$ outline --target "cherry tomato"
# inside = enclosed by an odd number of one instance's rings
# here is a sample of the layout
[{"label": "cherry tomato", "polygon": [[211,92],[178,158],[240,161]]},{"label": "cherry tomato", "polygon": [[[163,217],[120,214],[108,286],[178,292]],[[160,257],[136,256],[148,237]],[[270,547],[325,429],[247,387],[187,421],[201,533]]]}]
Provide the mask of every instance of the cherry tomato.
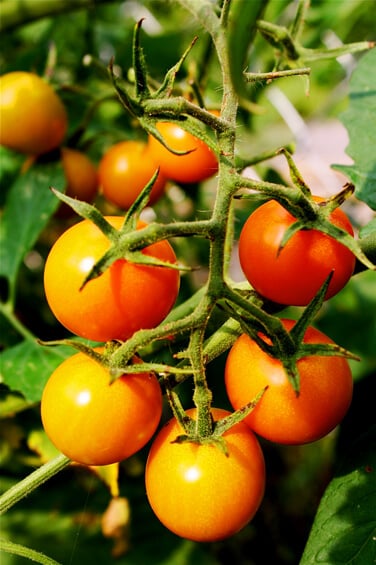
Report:
[{"label": "cherry tomato", "polygon": [[160,133],[169,147],[178,151],[190,151],[190,153],[179,155],[173,153],[163,146],[157,139],[150,135],[148,143],[153,159],[160,167],[163,174],[167,177],[175,181],[182,183],[194,183],[202,181],[214,175],[218,169],[218,164],[216,156],[210,148],[202,141],[184,130],[174,123],[166,122],[161,122],[157,124],[157,128]]},{"label": "cherry tomato", "polygon": [[[263,455],[257,439],[244,423],[237,424],[223,434],[228,452],[228,456],[217,446],[211,444],[173,443],[177,436],[183,433],[177,421],[173,418],[161,430],[154,440],[148,457],[145,474],[147,497],[154,512],[161,522],[170,530],[181,537],[200,542],[216,541],[231,536],[244,527],[253,517],[260,505],[263,497],[265,484],[265,468]],[[221,409],[213,409],[212,413],[215,420],[223,418],[230,413]],[[195,417],[196,409],[186,411],[191,417]]]},{"label": "cherry tomato", "polygon": [[[266,298],[278,303],[299,306],[306,305],[311,301],[330,273],[334,273],[325,297],[327,299],[339,292],[347,283],[353,272],[355,264],[355,257],[351,251],[333,238],[317,230],[305,229],[294,234],[280,252],[279,247],[286,230],[295,221],[294,217],[277,202],[272,199],[258,208],[249,216],[242,229],[239,241],[239,255],[241,266],[246,277],[254,289]],[[332,223],[353,235],[352,227],[348,218],[340,209],[336,209],[329,218]]]},{"label": "cherry tomato", "polygon": [[98,177],[97,170],[93,162],[82,152],[71,148],[63,147],[61,150],[62,162],[67,184],[65,193],[69,196],[87,202],[91,202],[97,194],[98,188]]},{"label": "cherry tomato", "polygon": [[[124,141],[114,145],[107,150],[100,162],[99,169],[100,184],[104,197],[110,202],[123,209],[128,209],[133,203],[147,183],[151,180],[158,167],[155,163],[149,150],[147,144],[139,141]],[[167,180],[160,171],[154,184],[150,195],[149,204],[155,203],[163,194]]]},{"label": "cherry tomato", "polygon": [[38,76],[28,72],[17,71],[3,75],[0,79],[0,143],[9,148],[27,154],[43,154],[59,146],[62,142],[67,129],[67,116],[65,108],[62,102],[51,86]]},{"label": "cherry tomato", "polygon": [[[80,290],[85,278],[93,266],[110,247],[110,242],[92,222],[85,220],[71,227],[60,236],[51,249],[46,261],[44,275],[44,284],[47,301],[56,318],[69,330],[79,336],[97,341],[126,340],[138,329],[155,327],[164,319],[174,304],[179,290],[179,273],[176,269],[136,264],[121,259],[114,262],[103,274],[89,282]],[[176,263],[176,258],[172,248],[168,241],[161,241],[144,248],[143,253],[170,263]],[[118,230],[124,221],[122,217],[112,216],[106,219]],[[144,227],[144,223],[140,222],[139,228]]]},{"label": "cherry tomato", "polygon": [[[267,385],[268,388],[254,409],[244,420],[257,434],[273,442],[284,444],[302,444],[318,440],[327,434],[339,424],[348,410],[352,397],[353,384],[351,372],[348,362],[345,358],[337,356],[307,356],[297,361],[300,378],[300,395],[296,396],[281,362],[265,353],[248,335],[243,334],[236,341],[228,354],[225,370],[225,384],[228,396],[233,407],[237,409],[247,404]],[[303,342],[310,343],[333,343],[331,339],[315,328],[308,327]],[[295,322],[291,320],[282,320],[285,326],[289,331]]]},{"label": "cherry tomato", "polygon": [[95,360],[83,353],[78,353],[67,359],[53,372],[46,384],[42,395],[41,406],[41,415],[44,428],[52,443],[65,455],[76,462],[87,465],[106,465],[121,461],[140,450],[154,434],[160,420],[162,409],[162,394],[157,378],[152,374],[143,373],[137,374],[125,374],[111,383],[109,371]]}]

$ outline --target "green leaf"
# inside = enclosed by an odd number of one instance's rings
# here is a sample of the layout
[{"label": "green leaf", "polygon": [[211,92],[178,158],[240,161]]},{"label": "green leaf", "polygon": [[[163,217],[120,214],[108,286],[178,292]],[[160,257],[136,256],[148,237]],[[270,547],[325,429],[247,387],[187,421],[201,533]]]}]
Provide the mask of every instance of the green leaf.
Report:
[{"label": "green leaf", "polygon": [[14,286],[19,267],[25,255],[33,246],[39,235],[47,223],[50,217],[59,205],[59,201],[48,188],[53,185],[61,190],[65,186],[64,174],[60,163],[54,163],[33,165],[26,173],[20,175],[9,191],[0,226],[0,274],[9,279],[10,285]]},{"label": "green leaf", "polygon": [[0,381],[9,386],[10,389],[22,393],[26,400],[33,402],[38,402],[41,398],[42,392],[45,384],[54,369],[65,359],[70,356],[73,352],[71,347],[63,346],[58,346],[51,348],[44,347],[33,341],[26,340],[6,350],[0,356],[0,366],[1,368]]},{"label": "green leaf", "polygon": [[363,56],[353,74],[350,82],[349,107],[340,117],[348,132],[350,141],[346,151],[355,163],[351,165],[333,165],[333,167],[347,175],[356,186],[355,194],[358,198],[368,204],[372,209],[376,210],[376,171],[375,156],[376,134],[376,49],[373,49]]},{"label": "green leaf", "polygon": [[348,449],[345,461],[327,488],[321,501],[300,565],[311,565],[316,562],[322,565],[368,565],[375,562],[376,554],[375,536],[376,532],[376,517],[375,513],[376,503],[375,477],[376,467],[376,426],[363,436]]}]

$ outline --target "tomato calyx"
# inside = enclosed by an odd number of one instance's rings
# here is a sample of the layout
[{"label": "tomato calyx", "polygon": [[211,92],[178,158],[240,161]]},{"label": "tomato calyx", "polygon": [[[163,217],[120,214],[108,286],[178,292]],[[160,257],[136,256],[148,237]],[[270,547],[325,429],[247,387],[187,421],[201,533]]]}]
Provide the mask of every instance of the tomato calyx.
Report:
[{"label": "tomato calyx", "polygon": [[[285,327],[282,321],[274,316],[268,316],[253,304],[242,298],[237,298],[236,305],[228,302],[224,305],[231,314],[239,323],[244,333],[251,337],[264,352],[281,362],[286,372],[289,381],[296,395],[300,395],[300,377],[297,362],[302,358],[314,355],[339,356],[355,360],[360,360],[357,356],[345,349],[335,344],[324,344],[304,343],[303,338],[308,328],[314,320],[322,305],[333,274],[331,273],[315,296],[303,311],[301,315],[289,332]],[[260,319],[256,319],[259,313]]]},{"label": "tomato calyx", "polygon": [[[352,183],[346,183],[340,192],[327,199],[313,196],[309,187],[304,180],[293,160],[291,155],[286,148],[281,148],[275,153],[284,155],[288,164],[293,187],[284,187],[278,184],[246,178],[239,173],[234,174],[233,181],[235,198],[267,199],[276,201],[291,214],[295,220],[286,230],[280,244],[279,253],[284,248],[293,235],[302,230],[315,230],[321,232],[337,241],[350,250],[360,263],[371,270],[375,270],[376,266],[365,254],[360,243],[350,233],[334,224],[330,217],[341,204],[353,194],[355,188]],[[256,190],[256,193],[248,194],[236,194],[236,190],[249,189]]]}]

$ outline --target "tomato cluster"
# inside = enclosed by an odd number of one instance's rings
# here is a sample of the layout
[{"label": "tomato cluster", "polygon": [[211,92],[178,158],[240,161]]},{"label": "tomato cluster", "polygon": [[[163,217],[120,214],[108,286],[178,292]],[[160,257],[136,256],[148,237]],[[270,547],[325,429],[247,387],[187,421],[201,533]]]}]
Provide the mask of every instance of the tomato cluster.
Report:
[{"label": "tomato cluster", "polygon": [[[179,271],[173,267],[138,264],[118,258],[104,273],[83,285],[85,278],[96,263],[110,247],[110,241],[96,225],[88,220],[84,220],[67,229],[52,246],[45,265],[44,282],[46,297],[53,313],[66,328],[80,337],[97,341],[125,340],[139,329],[155,327],[165,318],[176,300],[179,288]],[[155,374],[125,374],[113,382],[108,368],[95,359],[79,352],[62,363],[49,378],[42,396],[41,411],[44,428],[53,443],[66,455],[75,461],[88,465],[104,465],[120,461],[141,449],[153,434],[160,420],[162,408],[162,393]],[[141,253],[167,263],[176,264],[176,257],[171,246],[165,239],[144,248]],[[120,229],[124,220],[118,216],[105,218],[115,229]],[[138,229],[144,227],[145,223],[139,222]]]},{"label": "tomato cluster", "polygon": [[[259,439],[289,445],[316,441],[332,431],[344,417],[352,399],[352,378],[348,361],[339,355],[306,355],[297,361],[300,382],[299,395],[294,391],[282,360],[274,357],[260,346],[260,338],[269,346],[272,338],[260,334],[257,340],[244,333],[232,345],[225,364],[224,383],[230,403],[235,411],[242,409],[265,391],[253,410],[218,437],[183,437],[185,432],[175,417],[167,422],[152,441],[145,469],[146,494],[153,511],[162,523],[177,535],[200,542],[221,540],[239,531],[253,518],[263,499],[266,477],[264,457]],[[149,204],[155,203],[162,195],[169,180],[183,184],[198,183],[214,175],[218,168],[217,157],[208,145],[172,122],[158,122],[157,127],[165,145],[149,134],[148,142],[131,140],[119,142],[105,152],[97,169],[87,156],[73,148],[62,146],[68,123],[65,108],[53,89],[39,77],[30,73],[11,73],[3,77],[0,107],[3,124],[0,142],[10,148],[29,155],[25,168],[39,155],[59,148],[66,179],[66,193],[81,200],[93,201],[99,185],[105,199],[119,208],[129,209],[157,172],[149,197]],[[67,229],[52,246],[45,263],[44,284],[46,299],[57,320],[70,332],[86,340],[118,344],[131,338],[137,331],[157,327],[170,312],[178,296],[180,278],[173,249],[166,239],[143,247],[141,257],[158,259],[164,266],[117,258],[102,274],[86,280],[93,268],[111,247],[111,241],[95,223],[84,219]],[[72,460],[85,465],[106,465],[122,461],[140,450],[154,437],[162,416],[162,391],[155,373],[133,373],[125,367],[123,375],[113,375],[101,347],[93,349],[91,355],[80,352],[67,359],[52,373],[44,389],[41,402],[41,416],[45,431],[56,447]],[[244,224],[239,238],[239,260],[250,285],[264,298],[280,305],[305,306],[313,299],[331,272],[332,276],[325,298],[329,298],[341,290],[353,274],[355,256],[334,238],[313,229],[300,229],[282,246],[286,232],[296,219],[274,199],[256,209]],[[30,123],[25,135],[17,137],[11,126],[22,100]],[[329,337],[309,325],[302,340],[306,344],[333,344]],[[353,235],[351,224],[343,212],[336,208],[328,218],[333,225]],[[124,217],[105,215],[105,219],[116,231],[122,228]],[[211,408],[213,423],[226,418],[231,414],[220,408]],[[282,319],[285,330],[292,331],[294,320]],[[197,420],[197,408],[186,411],[192,422]],[[137,357],[133,357],[132,364],[143,362]],[[146,225],[139,220],[137,231]]]},{"label": "tomato cluster", "polygon": [[198,183],[214,175],[218,168],[217,158],[213,151],[202,141],[175,124],[168,122],[159,122],[157,128],[165,142],[167,147],[150,134],[147,143],[142,141],[122,141],[110,147],[103,156],[99,164],[99,179],[102,193],[106,200],[123,209],[129,209],[142,190],[158,170],[158,176],[153,185],[149,200],[151,206],[163,195],[168,179],[183,184]]}]

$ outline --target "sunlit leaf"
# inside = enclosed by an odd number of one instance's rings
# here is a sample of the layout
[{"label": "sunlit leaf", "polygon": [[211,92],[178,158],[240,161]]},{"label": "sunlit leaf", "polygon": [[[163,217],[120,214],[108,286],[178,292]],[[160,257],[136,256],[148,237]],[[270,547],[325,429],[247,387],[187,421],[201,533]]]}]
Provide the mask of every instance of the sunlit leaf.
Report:
[{"label": "sunlit leaf", "polygon": [[376,135],[376,49],[373,49],[363,56],[353,74],[350,83],[349,108],[339,117],[348,131],[350,142],[345,152],[353,159],[354,163],[350,165],[334,165],[335,169],[341,171],[348,176],[355,185],[356,189],[355,193],[358,198],[368,204],[372,209],[376,210],[376,178],[375,157]]}]

